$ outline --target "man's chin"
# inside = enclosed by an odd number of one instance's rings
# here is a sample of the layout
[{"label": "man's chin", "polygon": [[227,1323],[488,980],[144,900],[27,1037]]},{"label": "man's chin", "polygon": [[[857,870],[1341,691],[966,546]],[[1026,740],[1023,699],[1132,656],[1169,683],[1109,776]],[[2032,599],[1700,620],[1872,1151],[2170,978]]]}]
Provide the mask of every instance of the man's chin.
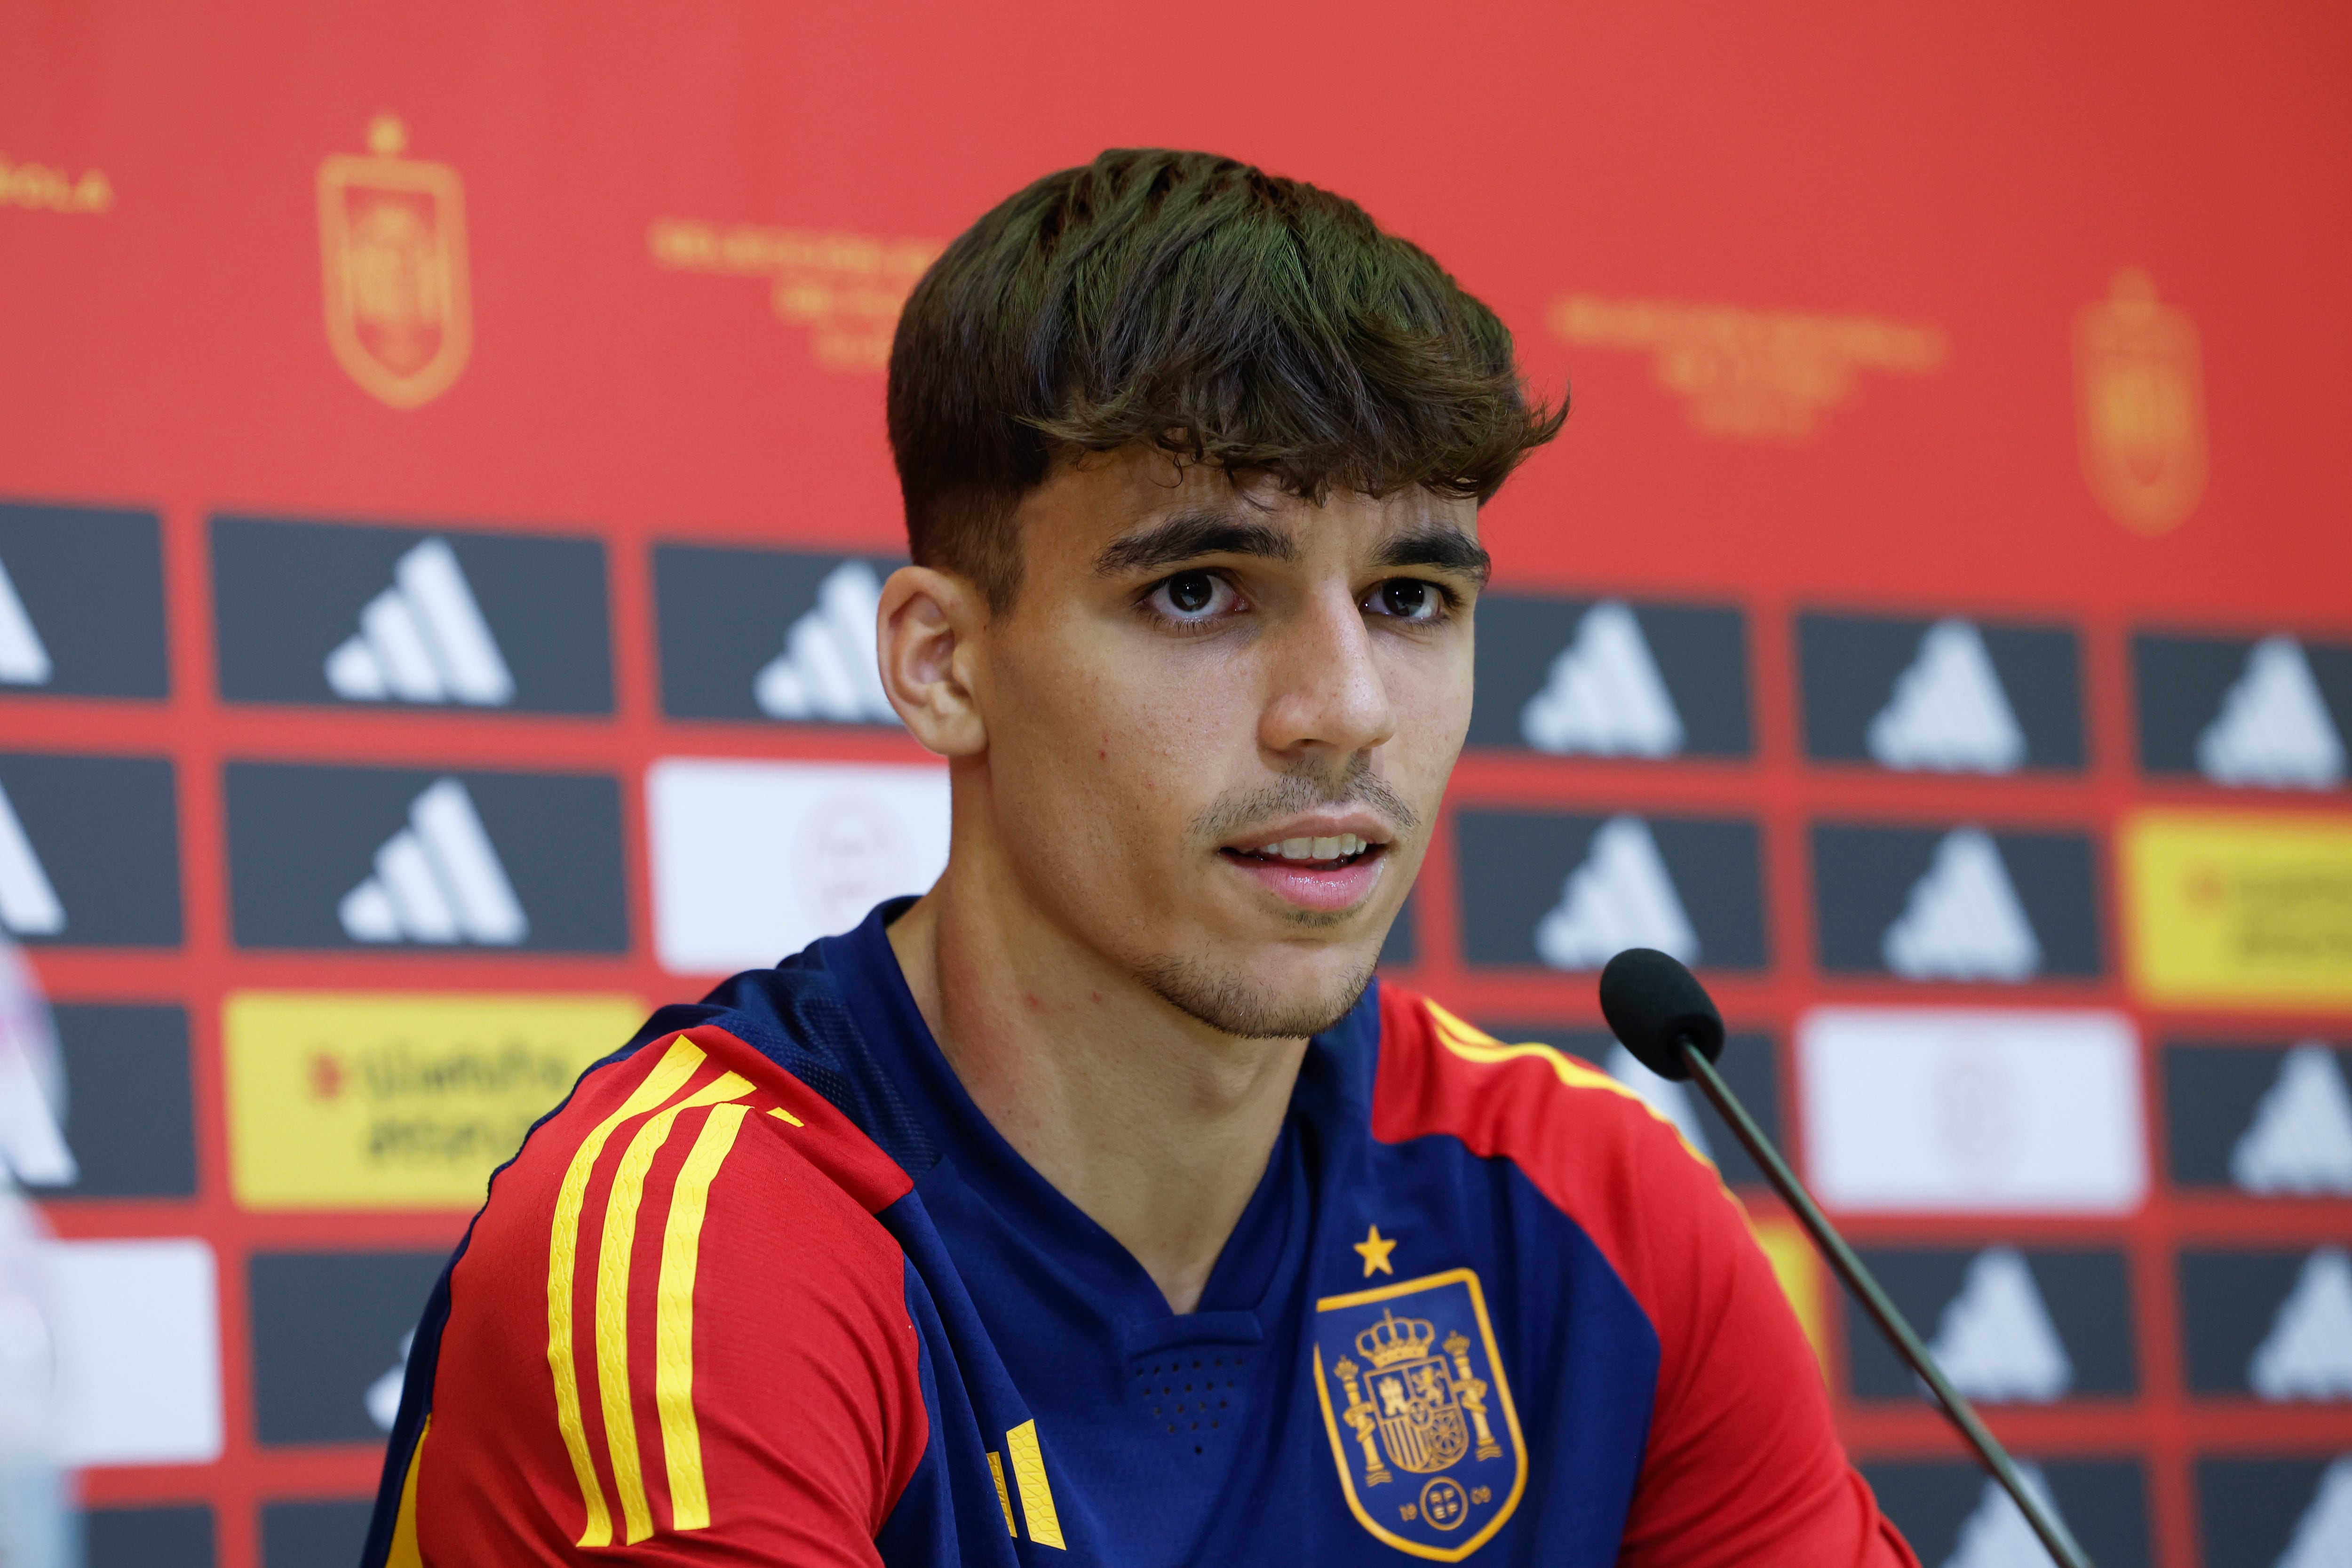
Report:
[{"label": "man's chin", "polygon": [[1376,952],[1332,972],[1326,966],[1316,966],[1323,972],[1269,976],[1254,972],[1248,965],[1192,957],[1171,957],[1146,963],[1138,975],[1152,992],[1176,1009],[1220,1032],[1243,1038],[1297,1038],[1319,1034],[1336,1026],[1356,1005],[1369,984],[1378,957]]}]

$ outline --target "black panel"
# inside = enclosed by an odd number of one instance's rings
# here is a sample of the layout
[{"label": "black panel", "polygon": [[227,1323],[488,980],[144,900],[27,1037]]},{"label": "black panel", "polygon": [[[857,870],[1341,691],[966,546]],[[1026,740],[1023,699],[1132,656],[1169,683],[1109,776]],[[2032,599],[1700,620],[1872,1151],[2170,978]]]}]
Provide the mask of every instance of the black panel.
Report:
[{"label": "black panel", "polygon": [[348,1568],[359,1560],[373,1509],[371,1500],[267,1502],[261,1509],[262,1568]]},{"label": "black panel", "polygon": [[[904,563],[898,559],[663,543],[654,550],[663,710],[669,717],[783,721],[762,708],[757,695],[761,672],[785,653],[793,627],[813,617],[834,640],[840,658],[875,659],[875,627],[871,625],[830,625],[820,592],[832,574],[846,566],[865,571],[877,584]],[[895,715],[868,710],[862,719],[844,720],[814,715],[803,721],[844,721],[896,724]]]},{"label": "black panel", "polygon": [[[1569,879],[1585,866],[1597,834],[1610,819],[1588,815],[1462,809],[1454,826],[1465,958],[1473,964],[1540,965],[1547,962],[1538,945],[1537,928],[1565,900]],[[1759,840],[1756,826],[1747,820],[1655,816],[1640,821],[1699,944],[1698,965],[1706,969],[1756,970],[1766,964]],[[1598,970],[1605,957],[1580,967]]]},{"label": "black panel", "polygon": [[387,1429],[371,1413],[369,1393],[404,1363],[404,1347],[447,1255],[439,1251],[370,1253],[257,1253],[250,1258],[248,1277],[253,1339],[256,1423],[260,1440],[267,1445],[382,1440]]},{"label": "black panel", "polygon": [[89,1509],[82,1517],[86,1568],[209,1568],[216,1561],[215,1524],[211,1509],[201,1504],[151,1507],[104,1507]]},{"label": "black panel", "polygon": [[[2098,1568],[2147,1568],[2153,1560],[2146,1473],[2138,1462],[2127,1459],[2036,1460],[2019,1455],[2039,1472],[2063,1521]],[[1993,1510],[2014,1509],[2004,1494],[1991,1501],[1998,1487],[1981,1468],[1972,1463],[1879,1461],[1860,1467],[1884,1510],[1926,1564],[1955,1562],[1964,1530]]]},{"label": "black panel", "polygon": [[[1922,639],[1935,623],[1927,618],[1805,613],[1797,620],[1806,754],[1825,761],[1874,761],[1869,737],[1873,722],[1894,700],[1898,682],[1920,657]],[[2065,627],[1974,623],[1993,672],[2025,743],[2022,766],[2078,772],[2084,764],[2084,709],[2080,651],[2076,634]]]},{"label": "black panel", "polygon": [[[1949,828],[1823,824],[1812,829],[1818,951],[1823,969],[1842,973],[1892,973],[1885,947],[1889,929],[1910,907],[1915,890],[1935,864]],[[2042,976],[2094,977],[2102,971],[2102,942],[2097,913],[2095,847],[2087,835],[2002,830],[1990,833],[2006,877],[2040,946]]]},{"label": "black panel", "polygon": [[[2202,1562],[2210,1568],[2274,1568],[2313,1511],[2331,1461],[2326,1458],[2202,1458],[2195,1467]],[[2336,1458],[2333,1464],[2352,1469],[2352,1455]],[[2315,1563],[2330,1560],[2315,1555],[2304,1561]],[[2337,1485],[2352,1484],[2352,1476],[2342,1476]]]},{"label": "black panel", "polygon": [[44,1197],[179,1197],[194,1195],[196,1185],[188,1026],[185,1014],[176,1006],[68,1004],[53,1008],[67,1086],[67,1111],[63,1131],[79,1169],[78,1181],[68,1186],[39,1189]]},{"label": "black panel", "polygon": [[[1745,616],[1736,608],[1706,605],[1639,604],[1630,608],[1684,731],[1680,755],[1746,757],[1751,750]],[[1479,599],[1476,613],[1476,697],[1468,740],[1472,744],[1521,748],[1530,745],[1521,727],[1526,706],[1551,679],[1556,660],[1576,642],[1580,623],[1595,601],[1488,593]]]},{"label": "black panel", "polygon": [[[38,879],[55,903],[32,888],[0,889],[0,923],[20,942],[69,945],[176,946],[182,937],[175,791],[172,763],[163,759],[0,753],[0,789],[38,866]],[[45,912],[27,920],[27,900]],[[0,874],[23,879],[21,867]]]},{"label": "black panel", "polygon": [[37,640],[47,671],[0,671],[0,692],[161,699],[169,694],[169,672],[159,522],[152,513],[78,508],[0,504],[0,566]]},{"label": "black panel", "polygon": [[[2283,1308],[2305,1274],[2307,1255],[2302,1251],[2183,1250],[2179,1258],[2181,1316],[2189,1390],[2199,1394],[2242,1396],[2253,1391],[2250,1374],[2255,1354],[2278,1324]],[[2340,1363],[2352,1366],[2352,1342],[2337,1346]]]},{"label": "black panel", "polygon": [[[2037,1293],[2074,1371],[2067,1398],[2131,1394],[2137,1383],[2126,1258],[2119,1250],[2020,1247]],[[1964,1289],[1976,1248],[1857,1248],[1897,1308],[1932,1347],[1946,1311]],[[1858,1399],[1927,1399],[1927,1394],[1868,1318],[1855,1307],[1850,1296],[1840,1294],[1853,1394]]]},{"label": "black panel", "polygon": [[[2171,1179],[2183,1187],[2238,1187],[2231,1170],[2232,1155],[2255,1121],[2256,1111],[2279,1080],[2290,1047],[2171,1043],[2161,1051]],[[2338,1072],[2352,1082],[2352,1051],[2338,1047],[2333,1052]]]},{"label": "black panel", "polygon": [[[2142,633],[2132,639],[2136,707],[2141,768],[2158,775],[2200,774],[2200,741],[2221,712],[2227,694],[2246,674],[2255,638]],[[2298,639],[2302,654],[2339,739],[2352,735],[2352,645]]]}]

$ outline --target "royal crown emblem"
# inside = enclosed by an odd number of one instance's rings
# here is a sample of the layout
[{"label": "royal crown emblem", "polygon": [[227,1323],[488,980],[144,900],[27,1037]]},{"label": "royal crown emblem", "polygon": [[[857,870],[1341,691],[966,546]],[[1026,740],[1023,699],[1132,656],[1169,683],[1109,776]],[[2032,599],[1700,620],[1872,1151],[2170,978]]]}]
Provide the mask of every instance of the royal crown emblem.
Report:
[{"label": "royal crown emblem", "polygon": [[1526,1461],[1519,1428],[1477,1278],[1472,1270],[1460,1269],[1318,1301],[1314,1363],[1318,1392],[1346,1501],[1360,1523],[1376,1537],[1407,1553],[1438,1561],[1459,1562],[1490,1539],[1513,1512],[1526,1483]]},{"label": "royal crown emblem", "polygon": [[382,115],[369,128],[370,155],[331,154],[320,164],[319,185],[325,321],[329,342],[338,361],[360,386],[394,409],[414,409],[446,392],[463,371],[471,348],[471,320],[461,183],[448,165],[403,157],[407,134],[398,120]]},{"label": "royal crown emblem", "polygon": [[2133,268],[2117,274],[2107,300],[2079,311],[2074,331],[2080,444],[2084,478],[2095,496],[2115,519],[2141,532],[2165,532],[2186,520],[2200,500],[2206,480],[2206,452],[2199,343],[2194,325],[2181,310],[2158,301],[2155,286],[2145,272]]}]

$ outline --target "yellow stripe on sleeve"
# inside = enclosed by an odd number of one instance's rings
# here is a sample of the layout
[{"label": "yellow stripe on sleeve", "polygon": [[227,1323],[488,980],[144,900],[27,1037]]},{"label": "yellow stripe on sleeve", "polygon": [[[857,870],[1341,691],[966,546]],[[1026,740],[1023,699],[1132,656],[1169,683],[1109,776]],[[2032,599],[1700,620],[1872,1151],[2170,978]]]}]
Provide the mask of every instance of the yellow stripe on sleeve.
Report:
[{"label": "yellow stripe on sleeve", "polygon": [[1011,1498],[1002,1457],[992,1449],[986,1453],[1009,1536],[1018,1538]]},{"label": "yellow stripe on sleeve", "polygon": [[1038,1544],[1066,1550],[1033,1418],[1006,1433],[1006,1447],[1030,1539]]},{"label": "yellow stripe on sleeve", "polygon": [[674,1529],[680,1531],[708,1527],[709,1511],[693,1395],[694,1292],[709,1186],[735,1141],[749,1108],[740,1104],[721,1104],[712,1109],[677,1176],[666,1224],[658,1281],[656,1327],[656,1397]]},{"label": "yellow stripe on sleeve", "polygon": [[628,1293],[636,1222],[646,1172],[681,1112],[733,1100],[751,1091],[750,1082],[730,1071],[648,1119],[633,1138],[617,1166],[610,1192],[601,1239],[595,1297],[595,1346],[600,1399],[610,1457],[628,1544],[641,1542],[652,1533],[631,1398],[627,1355]]},{"label": "yellow stripe on sleeve", "polygon": [[[404,1477],[394,1531],[383,1568],[424,1568],[417,1539],[417,1498],[423,1449],[429,1434],[432,1418],[428,1413],[422,1426]],[[1000,1474],[998,1489],[1003,1490]]]},{"label": "yellow stripe on sleeve", "polygon": [[622,1123],[659,1105],[691,1077],[707,1058],[699,1048],[681,1034],[621,1107],[596,1127],[576,1150],[561,1185],[551,1227],[548,1275],[548,1358],[554,1384],[559,1426],[584,1503],[585,1524],[576,1544],[585,1549],[611,1542],[610,1519],[586,1440],[574,1363],[573,1295],[580,1216],[593,1168],[608,1139]]},{"label": "yellow stripe on sleeve", "polygon": [[1438,1026],[1438,1037],[1446,1048],[1463,1058],[1489,1065],[1528,1057],[1547,1063],[1562,1084],[1573,1088],[1598,1089],[1630,1099],[1670,1130],[1690,1156],[1712,1171],[1716,1163],[1691,1144],[1679,1126],[1638,1092],[1604,1071],[1552,1047],[1541,1043],[1505,1044],[1425,998],[1422,1001]]}]

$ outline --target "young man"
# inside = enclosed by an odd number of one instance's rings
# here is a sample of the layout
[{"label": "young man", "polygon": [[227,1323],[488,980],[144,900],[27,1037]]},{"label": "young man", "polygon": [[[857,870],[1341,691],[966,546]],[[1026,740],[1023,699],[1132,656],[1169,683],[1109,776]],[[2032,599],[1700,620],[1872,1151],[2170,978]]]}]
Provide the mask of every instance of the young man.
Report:
[{"label": "young man", "polygon": [[951,766],[953,844],[939,885],[692,1006],[669,1007],[583,1080],[499,1174],[417,1332],[367,1558],[370,1563],[1378,1564],[1407,1558],[1523,1564],[1912,1564],[1837,1445],[1814,1361],[1736,1203],[1669,1125],[1606,1078],[1540,1046],[1504,1046],[1422,998],[1370,982],[1377,953],[1423,858],[1469,716],[1479,506],[1560,418],[1523,398],[1506,329],[1425,256],[1331,195],[1204,154],[1118,151],[1021,191],[952,245],[915,291],[897,333],[887,400],[915,563],[889,580],[878,615],[882,679],[909,730]]}]

